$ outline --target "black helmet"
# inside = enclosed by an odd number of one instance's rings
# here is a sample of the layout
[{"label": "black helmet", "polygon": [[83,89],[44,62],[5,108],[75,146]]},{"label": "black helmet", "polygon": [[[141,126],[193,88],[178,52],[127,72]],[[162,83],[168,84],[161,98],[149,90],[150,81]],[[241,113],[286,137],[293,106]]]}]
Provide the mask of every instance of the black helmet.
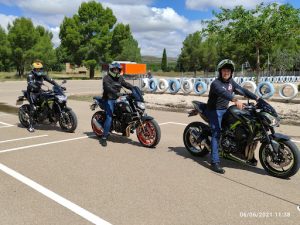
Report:
[{"label": "black helmet", "polygon": [[[113,77],[119,77],[122,70],[122,68],[120,64],[121,63],[113,63],[109,65],[109,74]],[[115,70],[113,69],[116,69],[117,67],[118,71],[117,73],[113,71]]]},{"label": "black helmet", "polygon": [[230,69],[231,71],[231,77],[235,69],[235,66],[232,60],[226,59],[225,59],[223,60],[218,64],[217,69],[219,76],[220,78],[221,76],[221,69],[226,68],[226,69]]}]

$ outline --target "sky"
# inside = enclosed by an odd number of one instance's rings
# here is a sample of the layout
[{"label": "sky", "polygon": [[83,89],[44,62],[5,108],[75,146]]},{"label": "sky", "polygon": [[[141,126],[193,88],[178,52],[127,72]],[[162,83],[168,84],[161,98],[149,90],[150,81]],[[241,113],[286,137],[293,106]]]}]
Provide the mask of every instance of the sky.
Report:
[{"label": "sky", "polygon": [[[296,8],[300,8],[300,0],[95,0],[104,6],[112,9],[114,14],[117,18],[117,22],[130,25],[134,38],[138,41],[142,55],[155,56],[161,57],[164,48],[166,48],[168,57],[177,57],[180,53],[182,47],[182,43],[187,35],[202,29],[203,25],[201,21],[213,18],[212,10],[217,10],[221,7],[232,8],[238,5],[242,5],[249,10],[262,2],[267,3],[276,2],[280,4],[288,3]],[[0,25],[4,28],[15,19],[23,16],[31,19],[35,25],[42,25],[53,33],[54,36],[52,41],[55,47],[59,46],[60,42],[59,36],[59,27],[65,16],[70,17],[77,12],[81,3],[88,0],[0,0]]]}]

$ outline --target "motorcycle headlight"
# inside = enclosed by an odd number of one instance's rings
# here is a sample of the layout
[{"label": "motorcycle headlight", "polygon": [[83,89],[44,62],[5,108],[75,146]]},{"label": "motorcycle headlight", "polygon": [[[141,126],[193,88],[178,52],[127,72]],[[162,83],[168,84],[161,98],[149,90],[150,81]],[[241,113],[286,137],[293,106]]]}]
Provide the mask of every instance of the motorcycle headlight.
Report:
[{"label": "motorcycle headlight", "polygon": [[263,120],[265,124],[270,126],[275,127],[279,126],[280,122],[280,121],[279,117],[275,117],[268,113],[263,113]]},{"label": "motorcycle headlight", "polygon": [[145,109],[145,104],[142,102],[137,102],[137,107],[143,110]]},{"label": "motorcycle headlight", "polygon": [[56,97],[60,103],[62,103],[66,101],[67,100],[67,96],[61,95],[57,95]]}]

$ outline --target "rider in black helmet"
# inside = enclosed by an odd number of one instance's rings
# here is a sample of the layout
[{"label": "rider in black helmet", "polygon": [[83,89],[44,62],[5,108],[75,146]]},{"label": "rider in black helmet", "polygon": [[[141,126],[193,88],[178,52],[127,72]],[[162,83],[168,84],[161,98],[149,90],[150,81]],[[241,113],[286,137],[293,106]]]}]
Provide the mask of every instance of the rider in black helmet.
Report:
[{"label": "rider in black helmet", "polygon": [[[103,99],[105,100],[104,105],[105,105],[106,119],[104,125],[104,132],[100,140],[101,145],[105,147],[106,145],[107,147],[107,137],[108,137],[112,121],[112,118],[114,110],[115,102],[118,97],[122,95],[120,92],[122,86],[128,89],[132,90],[133,86],[129,83],[124,80],[123,76],[120,76],[122,69],[121,65],[118,63],[114,63],[109,65],[109,68],[108,75],[103,78]],[[121,84],[119,85],[116,84]]]}]

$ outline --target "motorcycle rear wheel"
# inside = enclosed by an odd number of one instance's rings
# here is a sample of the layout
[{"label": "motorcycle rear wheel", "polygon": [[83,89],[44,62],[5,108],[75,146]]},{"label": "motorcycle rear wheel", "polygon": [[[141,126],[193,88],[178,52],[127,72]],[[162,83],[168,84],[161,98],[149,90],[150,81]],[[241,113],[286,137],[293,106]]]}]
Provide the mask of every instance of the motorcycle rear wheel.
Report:
[{"label": "motorcycle rear wheel", "polygon": [[[189,124],[188,124],[184,131],[183,136],[183,141],[186,148],[193,156],[202,157],[206,156],[209,152],[209,150],[204,146],[202,142],[197,141],[191,133],[191,132],[193,129],[202,134],[204,130],[208,128],[209,127],[205,124],[200,122],[193,122]],[[203,141],[208,138],[203,135]]]},{"label": "motorcycle rear wheel", "polygon": [[105,120],[105,112],[103,111],[98,111],[94,113],[91,119],[91,126],[94,133],[99,137],[101,137],[103,134],[104,130],[103,126],[102,129],[98,128],[94,123],[93,119],[96,119],[97,120],[99,124],[104,124]]},{"label": "motorcycle rear wheel", "polygon": [[30,127],[29,126],[30,121],[29,123],[30,106],[29,104],[25,104],[21,106],[18,111],[18,115],[20,123],[26,128]]}]

